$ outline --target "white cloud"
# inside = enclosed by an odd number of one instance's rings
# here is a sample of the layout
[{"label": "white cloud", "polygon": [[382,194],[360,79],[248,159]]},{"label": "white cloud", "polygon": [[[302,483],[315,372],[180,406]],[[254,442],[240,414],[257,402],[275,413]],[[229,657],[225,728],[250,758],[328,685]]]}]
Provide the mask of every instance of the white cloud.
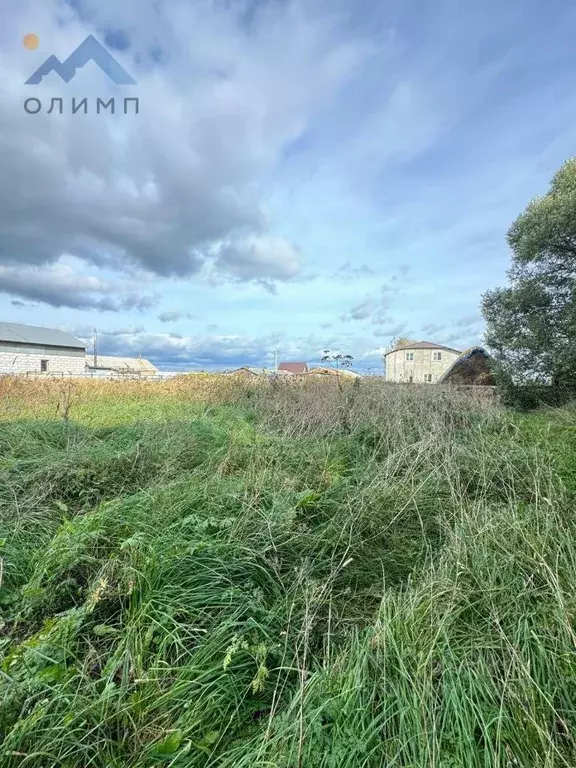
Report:
[{"label": "white cloud", "polygon": [[[258,233],[227,247],[218,261],[219,268],[236,277],[287,279],[297,273],[296,246],[266,234],[267,220],[255,182],[275,162],[286,143],[301,134],[311,116],[341,87],[365,53],[362,44],[342,40],[331,19],[315,17],[297,5],[255,7],[249,27],[240,12],[213,4],[128,2],[119,6],[108,2],[80,3],[81,18],[56,0],[30,0],[6,10],[1,38],[4,75],[0,85],[0,166],[0,224],[3,234],[0,262],[9,264],[54,262],[64,251],[115,269],[134,264],[160,275],[185,275],[198,271],[210,246],[241,232]],[[131,90],[113,91],[91,63],[66,87],[53,72],[37,87],[24,86],[24,80],[50,52],[65,59],[87,34],[114,25],[127,31],[135,45],[125,54],[117,53],[117,58],[139,81]],[[123,95],[139,97],[140,115],[71,115],[71,97],[87,96],[92,113],[97,97],[115,96],[121,114]],[[63,97],[66,113],[27,115],[22,106],[27,97],[39,98],[47,109],[53,97]],[[37,52],[23,52],[13,31],[34,28],[43,44]],[[161,47],[160,65],[149,55],[152,46]]]},{"label": "white cloud", "polygon": [[265,278],[281,280],[287,280],[296,276],[300,269],[301,257],[298,249],[294,244],[283,238],[277,237],[251,235],[242,240],[226,242],[218,248],[215,264],[219,271],[229,274],[242,280]]}]

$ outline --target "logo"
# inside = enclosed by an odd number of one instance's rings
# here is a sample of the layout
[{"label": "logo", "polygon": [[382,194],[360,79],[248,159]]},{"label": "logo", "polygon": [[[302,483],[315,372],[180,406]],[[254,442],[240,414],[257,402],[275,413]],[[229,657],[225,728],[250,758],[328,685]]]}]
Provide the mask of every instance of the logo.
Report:
[{"label": "logo", "polygon": [[[133,77],[123,68],[103,45],[97,41],[93,35],[89,35],[63,63],[55,55],[51,55],[30,77],[25,84],[32,85],[40,84],[45,76],[54,71],[68,84],[75,77],[77,70],[83,67],[90,61],[94,61],[107,76],[117,85],[130,85],[137,84]],[[39,40],[38,36],[30,34],[24,38],[24,46],[30,50],[35,50],[38,46]]]}]

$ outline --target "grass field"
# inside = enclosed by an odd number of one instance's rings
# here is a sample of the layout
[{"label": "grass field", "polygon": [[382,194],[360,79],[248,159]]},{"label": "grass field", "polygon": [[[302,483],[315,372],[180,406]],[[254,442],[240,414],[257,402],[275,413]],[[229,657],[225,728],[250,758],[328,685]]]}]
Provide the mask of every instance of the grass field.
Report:
[{"label": "grass field", "polygon": [[491,768],[576,766],[576,413],[572,408],[520,416],[440,387],[394,387],[371,379],[339,389],[330,381],[258,386],[210,376],[156,382],[65,382],[0,379],[0,765],[4,768],[112,768],[161,765],[232,768]]}]

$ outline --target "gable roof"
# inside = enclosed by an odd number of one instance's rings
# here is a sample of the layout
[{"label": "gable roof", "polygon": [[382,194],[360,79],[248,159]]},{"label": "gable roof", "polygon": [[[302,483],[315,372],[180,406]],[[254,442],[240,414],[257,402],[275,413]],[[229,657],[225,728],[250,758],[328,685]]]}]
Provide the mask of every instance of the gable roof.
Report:
[{"label": "gable roof", "polygon": [[307,363],[303,362],[281,362],[278,367],[278,371],[285,371],[289,373],[296,374],[302,374],[307,372],[308,368]]},{"label": "gable roof", "polygon": [[399,346],[385,353],[385,356],[394,352],[405,350],[420,350],[424,349],[448,351],[460,355],[461,351],[444,345],[426,341],[417,341]]},{"label": "gable roof", "polygon": [[37,327],[5,322],[0,322],[0,342],[6,342],[31,344],[60,347],[85,349],[85,344],[77,339],[72,335],[59,330]]}]

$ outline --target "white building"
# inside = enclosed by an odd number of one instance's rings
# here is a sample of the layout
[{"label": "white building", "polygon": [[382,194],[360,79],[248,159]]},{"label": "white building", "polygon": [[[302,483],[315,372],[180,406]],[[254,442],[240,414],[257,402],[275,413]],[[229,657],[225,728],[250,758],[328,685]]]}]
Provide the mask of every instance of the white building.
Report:
[{"label": "white building", "polygon": [[69,334],[58,330],[10,323],[0,322],[0,374],[10,374],[41,373],[77,375],[86,373],[85,344]]},{"label": "white building", "polygon": [[461,354],[458,350],[436,343],[425,341],[412,341],[385,353],[385,372],[387,381],[402,383],[435,383],[450,367]]}]

